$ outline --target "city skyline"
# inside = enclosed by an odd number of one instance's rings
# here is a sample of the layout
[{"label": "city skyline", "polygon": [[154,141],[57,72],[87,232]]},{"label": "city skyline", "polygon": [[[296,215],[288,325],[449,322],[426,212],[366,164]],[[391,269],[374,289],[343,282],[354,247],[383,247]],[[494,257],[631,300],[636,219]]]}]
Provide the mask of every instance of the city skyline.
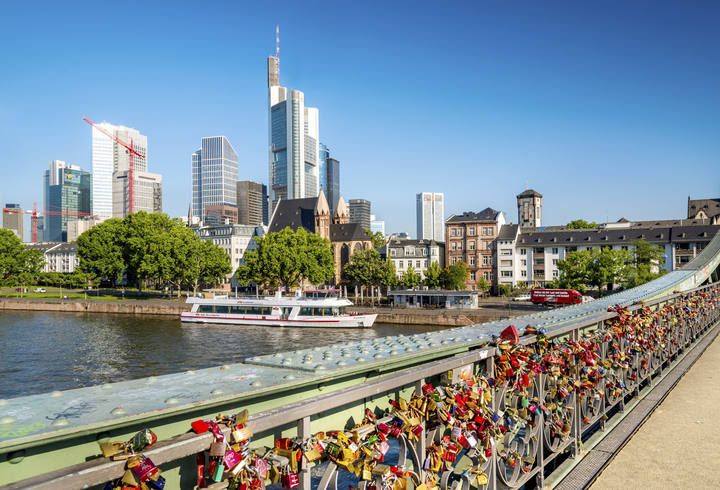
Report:
[{"label": "city skyline", "polygon": [[[7,6],[11,26],[0,37],[5,45],[17,45],[0,97],[0,137],[9,149],[4,164],[14,169],[13,178],[0,188],[0,199],[28,208],[43,201],[38,179],[49,160],[60,159],[90,169],[91,155],[82,113],[141,129],[153,142],[153,170],[164,176],[166,213],[184,217],[191,199],[187,157],[203,134],[224,134],[237,145],[239,159],[247,164],[237,178],[267,183],[267,91],[264,61],[274,48],[274,25],[283,28],[283,78],[306,92],[308,105],[323,108],[323,140],[343,162],[343,195],[366,197],[386,221],[388,232],[414,231],[413,195],[425,188],[444,192],[450,200],[446,215],[492,207],[514,217],[514,195],[530,187],[545,194],[543,224],[562,224],[576,218],[610,222],[628,214],[630,219],[675,217],[687,198],[713,197],[719,193],[718,141],[720,99],[713,87],[720,83],[717,42],[712,25],[720,13],[711,1],[689,7],[664,5],[651,9],[617,3],[624,15],[611,15],[612,8],[569,6],[547,13],[528,3],[521,10],[490,3],[484,9],[470,4],[428,11],[392,6],[381,20],[358,8],[313,4],[305,15],[316,15],[329,27],[311,32],[302,31],[295,17],[302,14],[299,7],[276,8],[252,7],[253,23],[235,5],[221,3],[226,14],[222,27],[240,24],[243,28],[181,43],[181,49],[170,46],[197,7],[181,4],[165,41],[146,33],[130,43],[147,46],[136,55],[145,75],[136,81],[128,70],[110,63],[118,48],[110,48],[108,59],[92,69],[98,47],[88,46],[86,39],[61,26],[46,53],[48,25],[67,15],[50,2],[44,9]],[[187,54],[216,49],[207,61],[220,75],[192,80],[196,88],[179,81]],[[39,75],[57,67],[63,53],[78,53],[77,70],[91,76],[95,68],[107,70],[106,84],[58,70],[51,86]],[[80,13],[78,21],[87,22],[88,36],[106,29],[110,37],[120,36],[122,22],[102,24],[102,8]],[[162,10],[148,10],[138,23],[157,23]],[[317,70],[312,60],[333,59],[333,70]],[[202,111],[185,103],[203,93]],[[361,31],[366,21],[374,34],[370,40]],[[447,144],[456,140],[474,142],[470,146]],[[474,97],[467,97],[467,84],[472,84]],[[477,192],[480,182],[493,182]],[[33,16],[32,26],[20,21]],[[232,68],[222,61],[233,58]]]}]

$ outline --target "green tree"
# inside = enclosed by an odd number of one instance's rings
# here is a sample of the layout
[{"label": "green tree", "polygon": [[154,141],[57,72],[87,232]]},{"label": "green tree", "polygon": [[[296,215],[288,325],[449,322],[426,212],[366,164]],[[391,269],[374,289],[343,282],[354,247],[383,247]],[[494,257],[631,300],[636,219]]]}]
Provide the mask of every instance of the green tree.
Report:
[{"label": "green tree", "polygon": [[414,288],[420,285],[421,279],[419,275],[416,272],[413,267],[409,267],[402,275],[400,282],[404,287],[409,288]]},{"label": "green tree", "polygon": [[664,269],[665,260],[663,248],[657,245],[652,244],[645,240],[641,239],[633,242],[634,248],[632,252],[634,260],[634,267],[628,280],[628,287],[635,287],[655,279],[664,274]]},{"label": "green tree", "polygon": [[271,289],[283,286],[290,288],[299,286],[303,281],[307,280],[315,284],[320,284],[332,279],[334,272],[334,262],[329,241],[302,228],[294,230],[288,227],[283,230],[265,235],[256,239],[256,248],[245,253],[244,262],[238,269],[236,276],[241,284],[247,284],[253,282]]},{"label": "green tree", "polygon": [[482,292],[488,290],[490,286],[484,276],[481,276],[479,280],[477,282],[477,289]]},{"label": "green tree", "polygon": [[438,262],[432,262],[428,268],[425,272],[425,278],[423,282],[429,289],[436,289],[440,287],[441,283],[442,268],[440,266]]},{"label": "green tree", "polygon": [[126,268],[124,249],[125,226],[122,220],[114,218],[100,223],[79,236],[77,242],[79,262],[79,270],[85,273],[94,281],[109,281],[113,286],[122,278],[123,272]]},{"label": "green tree", "polygon": [[387,242],[387,240],[383,233],[379,231],[377,232],[373,232],[369,229],[364,229],[369,236],[372,243],[372,247],[378,251],[384,248]]},{"label": "green tree", "polygon": [[38,250],[26,247],[18,237],[10,229],[0,229],[0,283],[6,286],[27,285],[36,281],[44,264],[43,254]]},{"label": "green tree", "polygon": [[601,295],[604,288],[612,292],[615,285],[625,285],[631,276],[632,270],[632,257],[627,250],[617,250],[609,248],[605,248],[601,250],[596,249],[572,252],[557,263],[560,271],[560,283],[562,287],[576,289],[584,291],[589,287],[595,287]]},{"label": "green tree", "polygon": [[382,284],[388,288],[392,288],[397,286],[399,282],[396,269],[393,262],[389,259],[386,260],[386,271],[385,276]]},{"label": "green tree", "polygon": [[359,250],[355,252],[345,266],[343,270],[344,277],[352,283],[362,286],[375,286],[386,285],[388,272],[388,262],[382,259],[376,247],[365,250]]},{"label": "green tree", "polygon": [[558,261],[558,267],[560,274],[560,284],[562,288],[576,289],[584,293],[590,281],[589,276],[589,269],[592,258],[592,251],[585,250],[583,251],[576,251],[568,253],[565,258]]},{"label": "green tree", "polygon": [[469,276],[469,272],[465,263],[461,261],[446,267],[443,272],[442,279],[443,286],[447,289],[452,290],[460,290],[465,288]]},{"label": "green tree", "polygon": [[566,226],[567,229],[594,229],[598,227],[598,224],[594,222],[589,222],[585,220],[581,219],[577,219],[568,223]]}]

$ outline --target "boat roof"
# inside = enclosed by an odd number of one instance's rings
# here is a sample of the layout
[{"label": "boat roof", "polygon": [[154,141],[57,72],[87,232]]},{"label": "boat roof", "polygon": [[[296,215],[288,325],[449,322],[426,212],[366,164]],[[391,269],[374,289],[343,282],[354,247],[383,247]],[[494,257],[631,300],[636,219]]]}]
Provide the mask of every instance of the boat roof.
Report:
[{"label": "boat roof", "polygon": [[345,298],[329,297],[310,298],[308,297],[283,297],[279,298],[275,297],[250,298],[246,297],[230,298],[192,298],[188,298],[187,303],[194,304],[238,305],[277,306],[296,306],[300,305],[323,306],[350,306],[354,304]]}]

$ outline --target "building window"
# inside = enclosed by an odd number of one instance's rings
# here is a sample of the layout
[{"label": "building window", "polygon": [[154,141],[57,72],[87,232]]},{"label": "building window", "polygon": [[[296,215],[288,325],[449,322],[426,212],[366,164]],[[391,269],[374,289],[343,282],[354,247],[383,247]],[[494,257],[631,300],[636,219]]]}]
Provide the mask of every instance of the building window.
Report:
[{"label": "building window", "polygon": [[473,226],[468,228],[468,235],[470,236],[474,236],[475,234],[475,227]]},{"label": "building window", "polygon": [[473,250],[475,250],[475,242],[476,241],[472,240],[468,242],[468,249],[472,251]]},{"label": "building window", "polygon": [[390,255],[392,256],[396,256],[397,254],[397,250],[393,248],[394,249],[390,249]]},{"label": "building window", "polygon": [[476,273],[473,271],[474,272],[470,272],[470,280],[475,281],[476,279]]},{"label": "building window", "polygon": [[491,257],[487,256],[483,256],[483,264],[484,266],[488,266],[491,265]]},{"label": "building window", "polygon": [[472,254],[469,258],[469,265],[472,266],[476,266],[476,257],[473,255]]},{"label": "building window", "polygon": [[482,227],[482,235],[485,236],[492,236],[493,234],[493,228],[491,227]]},{"label": "building window", "polygon": [[512,260],[501,260],[501,267],[512,267]]},{"label": "building window", "polygon": [[527,277],[527,271],[525,270],[521,270],[521,276],[523,277]]},{"label": "building window", "polygon": [[399,262],[398,260],[398,268],[401,269],[404,267],[404,261],[400,260]]},{"label": "building window", "polygon": [[512,277],[512,271],[501,271],[501,277]]},{"label": "building window", "polygon": [[552,259],[552,264],[553,266],[557,266],[558,264],[558,259]]},{"label": "building window", "polygon": [[552,273],[553,278],[558,278],[559,276],[559,271],[557,270],[553,270]]},{"label": "building window", "polygon": [[537,254],[543,254],[544,252],[544,248],[542,247],[537,247],[534,249],[534,253]]},{"label": "building window", "polygon": [[512,255],[512,251],[509,249],[504,249],[502,250],[501,251],[501,255],[506,256]]},{"label": "building window", "polygon": [[526,255],[527,254],[527,250],[525,248],[521,248],[520,250],[520,254],[522,255]]},{"label": "building window", "polygon": [[485,281],[491,280],[490,279],[490,274],[486,271],[484,272],[483,273],[483,277]]},{"label": "building window", "polygon": [[416,260],[416,269],[420,270],[421,266],[421,262],[420,260]]},{"label": "building window", "polygon": [[558,248],[557,247],[553,247],[552,250],[552,254],[556,254],[556,256],[559,252]]}]

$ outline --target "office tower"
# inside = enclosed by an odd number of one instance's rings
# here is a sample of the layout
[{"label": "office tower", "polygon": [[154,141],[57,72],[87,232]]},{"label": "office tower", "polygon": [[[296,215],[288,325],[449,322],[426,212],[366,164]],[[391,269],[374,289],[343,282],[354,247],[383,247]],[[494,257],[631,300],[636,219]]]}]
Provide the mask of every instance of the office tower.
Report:
[{"label": "office tower", "polygon": [[416,201],[417,239],[434,240],[438,242],[445,242],[444,205],[444,193],[423,192],[416,195]]},{"label": "office tower", "polygon": [[2,226],[3,228],[12,230],[21,240],[24,240],[24,230],[23,226],[24,220],[24,213],[19,204],[11,203],[7,203],[3,209]]},{"label": "office tower", "polygon": [[280,86],[279,46],[274,56],[269,56],[267,60],[268,77],[269,131],[269,190],[272,213],[279,199],[293,199],[318,196],[319,191],[319,160],[320,154],[319,131],[319,112],[317,108],[306,107],[303,92]]},{"label": "office tower", "polygon": [[331,215],[334,217],[340,196],[340,180],[339,161],[331,157],[329,148],[324,144],[320,142],[319,175],[320,189],[324,192],[331,210]]},{"label": "office tower", "polygon": [[381,233],[384,237],[385,233],[385,221],[377,219],[376,215],[371,214],[370,219],[371,219],[370,226],[370,230],[374,233]]},{"label": "office tower", "polygon": [[516,196],[517,200],[518,216],[518,224],[523,228],[536,228],[541,226],[542,202],[543,196],[538,192],[532,189],[527,189]]},{"label": "office tower", "polygon": [[192,154],[192,215],[200,218],[206,225],[233,224],[237,223],[237,192],[238,158],[236,153],[228,139],[224,136],[202,137],[201,148]]},{"label": "office tower", "polygon": [[117,172],[128,172],[130,167],[130,154],[128,150],[103,133],[98,127],[100,127],[118,139],[133,147],[141,156],[134,155],[134,171],[139,172],[146,172],[148,168],[147,163],[147,137],[135,129],[105,122],[92,126],[92,187],[93,203],[92,214],[97,216],[102,220],[119,215],[113,211],[114,194],[113,185],[124,185],[128,178],[117,180],[112,177]]},{"label": "office tower", "polygon": [[268,216],[268,203],[267,186],[261,183],[250,181],[237,181],[237,188],[238,224],[258,226],[269,223]]},{"label": "office tower", "polygon": [[[134,184],[133,191],[133,201],[132,212],[144,211],[149,213],[158,212],[162,212],[162,177],[158,174],[142,171],[135,170],[133,177]],[[122,218],[130,213],[130,197],[129,180],[130,174],[129,170],[114,172],[113,177],[113,217]]]},{"label": "office tower", "polygon": [[371,217],[371,202],[364,199],[349,199],[349,217],[350,223],[357,223],[361,224],[363,230],[367,230],[370,229]]},{"label": "office tower", "polygon": [[84,171],[78,166],[70,165],[58,160],[52,160],[49,168],[44,175],[44,213],[45,217],[44,228],[44,240],[51,242],[67,242],[67,234],[68,222],[76,220],[91,215],[92,211],[92,202],[91,198],[92,180],[90,172]]}]

